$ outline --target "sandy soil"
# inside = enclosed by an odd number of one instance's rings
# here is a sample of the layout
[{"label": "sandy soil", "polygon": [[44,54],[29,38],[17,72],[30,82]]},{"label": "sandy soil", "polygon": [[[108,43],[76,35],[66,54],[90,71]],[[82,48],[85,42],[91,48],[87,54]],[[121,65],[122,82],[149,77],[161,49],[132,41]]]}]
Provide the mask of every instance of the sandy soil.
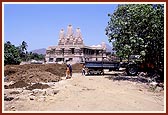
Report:
[{"label": "sandy soil", "polygon": [[[109,75],[99,76],[82,76],[81,73],[74,73],[72,78],[59,81],[60,82],[51,82],[47,83],[50,87],[46,89],[42,89],[26,90],[23,88],[5,89],[5,95],[9,96],[14,98],[10,101],[4,101],[4,111],[8,112],[9,111],[42,111],[65,112],[89,112],[87,111],[96,112],[112,112],[121,111],[119,112],[128,111],[156,111],[163,112],[164,108],[164,91],[156,92],[150,91],[148,87],[143,83],[134,82],[126,80],[115,80],[109,79]],[[5,83],[8,84],[10,83]]]}]

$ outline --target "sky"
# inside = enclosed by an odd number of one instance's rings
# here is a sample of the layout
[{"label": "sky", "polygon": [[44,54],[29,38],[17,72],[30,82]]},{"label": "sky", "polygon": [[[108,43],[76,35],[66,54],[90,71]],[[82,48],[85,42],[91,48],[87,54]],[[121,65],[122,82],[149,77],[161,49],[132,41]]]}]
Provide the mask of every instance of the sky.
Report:
[{"label": "sky", "polygon": [[50,46],[54,46],[58,45],[59,33],[61,29],[65,29],[64,30],[66,34],[67,28],[67,27],[70,23],[73,27],[74,32],[78,26],[81,30],[82,35],[84,42],[84,44],[88,46],[102,44],[100,43],[105,42],[111,46],[113,46],[108,42],[108,38],[105,34],[105,29],[110,19],[108,16],[109,12],[111,15],[116,9],[118,5],[116,4],[5,4],[4,7],[4,42],[9,41],[16,46],[20,45],[22,41],[25,41],[28,45],[28,51],[32,51],[33,50],[42,48],[46,48]]}]

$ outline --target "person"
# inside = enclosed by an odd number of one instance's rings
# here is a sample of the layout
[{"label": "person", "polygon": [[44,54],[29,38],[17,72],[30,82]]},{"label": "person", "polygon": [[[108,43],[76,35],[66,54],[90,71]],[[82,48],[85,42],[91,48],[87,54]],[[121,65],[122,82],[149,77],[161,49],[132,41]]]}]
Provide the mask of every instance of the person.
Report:
[{"label": "person", "polygon": [[72,67],[69,63],[68,67],[69,66],[70,73],[70,77],[72,77]]},{"label": "person", "polygon": [[85,75],[85,66],[83,64],[82,71],[82,75],[86,76]]},{"label": "person", "polygon": [[69,65],[67,65],[66,70],[66,79],[69,79],[70,77],[70,72]]}]

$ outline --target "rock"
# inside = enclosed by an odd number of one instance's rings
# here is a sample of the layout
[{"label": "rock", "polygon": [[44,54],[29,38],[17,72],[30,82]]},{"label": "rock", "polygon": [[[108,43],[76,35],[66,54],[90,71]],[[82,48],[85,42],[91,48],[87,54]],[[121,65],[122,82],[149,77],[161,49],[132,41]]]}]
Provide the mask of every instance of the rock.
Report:
[{"label": "rock", "polygon": [[14,91],[10,92],[10,94],[19,94],[21,92],[17,91]]},{"label": "rock", "polygon": [[158,86],[164,88],[164,84],[163,83],[159,83]]},{"label": "rock", "polygon": [[9,78],[7,77],[9,76],[5,76],[4,78],[4,82],[7,82]]},{"label": "rock", "polygon": [[4,85],[4,89],[8,89],[9,88],[8,85]]},{"label": "rock", "polygon": [[14,101],[15,100],[19,100],[19,97],[15,97]]},{"label": "rock", "polygon": [[139,91],[144,91],[141,89],[139,89]]},{"label": "rock", "polygon": [[29,98],[30,100],[34,100],[35,98],[35,96],[30,96]]},{"label": "rock", "polygon": [[159,92],[164,90],[162,89],[164,88],[160,87],[157,86],[155,90],[155,92]]},{"label": "rock", "polygon": [[45,90],[43,93],[43,95],[44,97],[47,93]]},{"label": "rock", "polygon": [[151,82],[150,84],[149,82],[149,87],[154,91],[156,89],[157,85],[157,83],[155,82]]},{"label": "rock", "polygon": [[14,99],[14,97],[9,97],[5,96],[4,99],[4,101],[10,101]]},{"label": "rock", "polygon": [[45,90],[47,91],[43,91],[43,96],[47,96],[45,95],[49,96],[52,96],[58,93],[60,91],[58,90]]},{"label": "rock", "polygon": [[11,109],[14,109],[15,107],[16,106],[11,106]]},{"label": "rock", "polygon": [[154,86],[158,84],[157,82],[152,82],[149,84]]},{"label": "rock", "polygon": [[35,75],[30,75],[29,78],[31,78]]},{"label": "rock", "polygon": [[44,94],[44,91],[41,89],[33,89],[32,91],[33,95],[40,95]]},{"label": "rock", "polygon": [[28,96],[34,96],[34,93],[29,93]]},{"label": "rock", "polygon": [[60,90],[55,90],[53,91],[54,95],[58,93],[59,91]]}]

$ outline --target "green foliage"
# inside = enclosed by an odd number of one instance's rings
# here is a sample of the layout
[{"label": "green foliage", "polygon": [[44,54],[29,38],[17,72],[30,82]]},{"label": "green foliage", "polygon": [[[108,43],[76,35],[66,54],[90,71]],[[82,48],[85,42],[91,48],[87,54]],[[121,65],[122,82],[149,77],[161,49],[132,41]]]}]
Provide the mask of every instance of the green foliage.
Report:
[{"label": "green foliage", "polygon": [[149,4],[129,4],[127,5],[119,5],[116,11],[112,14],[108,14],[109,18],[110,16],[110,22],[109,20],[108,25],[105,30],[110,42],[114,41],[113,45],[117,55],[120,57],[124,58],[128,58],[130,54],[131,55],[142,55],[143,59],[144,60],[150,62],[155,62],[154,64],[159,67],[159,63],[165,61],[163,60],[164,50],[164,5],[160,4],[155,5]]},{"label": "green foliage", "polygon": [[6,41],[8,42],[4,43],[4,63],[5,65],[10,64],[20,64],[21,61],[28,61],[32,59],[39,60],[44,60],[45,56],[41,54],[40,55],[36,53],[31,53],[33,52],[28,53],[27,50],[28,45],[27,44],[24,40],[21,45],[16,47],[15,45],[12,45],[10,41]]},{"label": "green foliage", "polygon": [[7,41],[4,45],[4,62],[5,66],[7,64],[19,64],[21,61],[20,55],[18,49],[13,45],[12,45],[10,41]]},{"label": "green foliage", "polygon": [[45,58],[46,57],[42,54],[39,54],[30,52],[29,59],[32,60],[30,59],[39,60],[44,60]]}]

